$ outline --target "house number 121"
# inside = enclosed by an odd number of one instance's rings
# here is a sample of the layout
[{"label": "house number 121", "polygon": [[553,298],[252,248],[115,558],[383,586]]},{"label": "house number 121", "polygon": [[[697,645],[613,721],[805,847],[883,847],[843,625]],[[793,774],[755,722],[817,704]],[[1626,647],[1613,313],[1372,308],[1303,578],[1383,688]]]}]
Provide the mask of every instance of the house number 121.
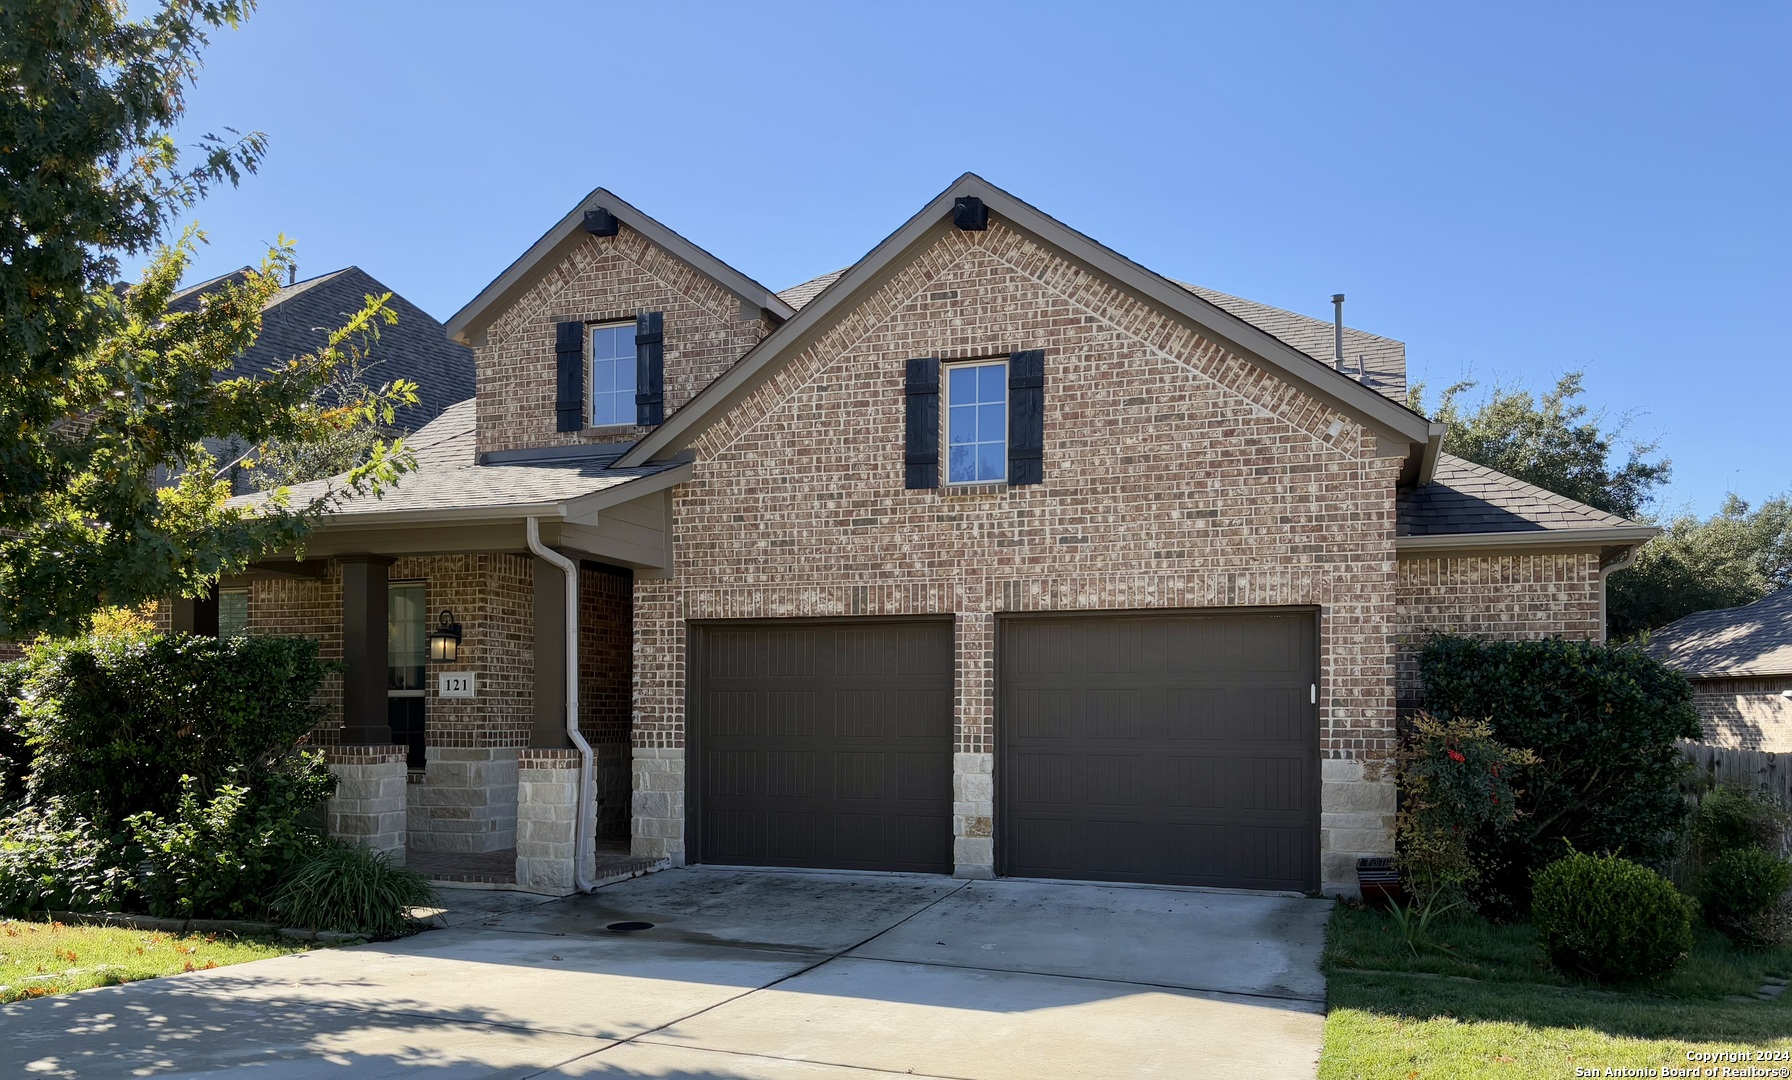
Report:
[{"label": "house number 121", "polygon": [[475,677],[473,672],[441,672],[439,676],[438,696],[445,698],[475,698]]}]

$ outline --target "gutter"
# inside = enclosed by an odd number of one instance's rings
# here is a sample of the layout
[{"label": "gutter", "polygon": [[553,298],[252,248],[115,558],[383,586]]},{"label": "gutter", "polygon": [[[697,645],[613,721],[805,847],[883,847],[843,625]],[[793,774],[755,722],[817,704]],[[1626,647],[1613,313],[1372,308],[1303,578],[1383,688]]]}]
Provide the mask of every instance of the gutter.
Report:
[{"label": "gutter", "polygon": [[1581,548],[1624,545],[1636,546],[1660,534],[1660,529],[1644,526],[1626,526],[1588,529],[1542,529],[1517,531],[1408,536],[1395,537],[1395,549],[1401,555],[1425,552],[1457,552],[1471,550],[1503,550],[1569,546]]},{"label": "gutter", "polygon": [[568,736],[580,755],[580,780],[575,802],[575,847],[573,865],[573,883],[578,892],[591,893],[598,887],[585,875],[585,853],[589,849],[594,851],[594,840],[590,832],[594,755],[591,747],[578,730],[578,568],[571,560],[541,544],[538,517],[531,516],[526,519],[526,539],[530,551],[538,557],[558,567],[564,572],[566,581],[565,609],[566,677],[566,728]]}]

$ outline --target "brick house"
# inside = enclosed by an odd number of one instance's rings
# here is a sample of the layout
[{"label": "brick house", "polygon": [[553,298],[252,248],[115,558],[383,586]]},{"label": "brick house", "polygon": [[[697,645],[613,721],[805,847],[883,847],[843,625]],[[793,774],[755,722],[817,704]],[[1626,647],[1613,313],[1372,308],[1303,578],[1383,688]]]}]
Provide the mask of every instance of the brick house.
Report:
[{"label": "brick house", "polygon": [[[1412,703],[1416,644],[1432,630],[1514,637],[1601,635],[1604,578],[1653,532],[1438,452],[1443,429],[1406,408],[1402,343],[1161,278],[975,176],[964,176],[850,268],[776,295],[603,189],[590,194],[446,325],[474,350],[477,390],[416,437],[420,467],[381,499],[349,503],[309,540],[304,560],[269,559],[244,578],[251,631],[315,634],[343,663],[341,724],[319,733],[347,779],[331,822],[386,848],[511,858],[518,887],[565,892],[591,877],[593,838],[627,839],[634,858],[1352,892],[1356,858],[1390,851],[1393,791],[1363,766],[1390,746],[1398,710]],[[425,638],[443,621],[459,624],[453,662],[425,662]]]},{"label": "brick house", "polygon": [[1775,753],[1792,752],[1792,589],[1783,589],[1748,605],[1691,614],[1650,634],[1645,647],[1647,652],[1688,676],[1704,729],[1702,741],[1718,746]]}]

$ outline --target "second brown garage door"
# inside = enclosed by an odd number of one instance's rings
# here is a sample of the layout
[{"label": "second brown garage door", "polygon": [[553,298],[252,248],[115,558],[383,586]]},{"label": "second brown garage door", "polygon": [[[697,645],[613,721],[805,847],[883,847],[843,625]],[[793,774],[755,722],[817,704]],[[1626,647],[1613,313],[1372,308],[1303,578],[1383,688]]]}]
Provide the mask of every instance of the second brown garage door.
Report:
[{"label": "second brown garage door", "polygon": [[774,622],[697,624],[693,628],[691,718],[694,861],[709,863],[950,873],[952,868],[952,625],[944,621],[892,620],[837,622],[792,619]]},{"label": "second brown garage door", "polygon": [[1302,891],[1317,889],[1319,796],[1315,618],[1308,612],[1237,615],[1016,617],[1002,622],[998,725],[1001,871],[1007,875]]}]

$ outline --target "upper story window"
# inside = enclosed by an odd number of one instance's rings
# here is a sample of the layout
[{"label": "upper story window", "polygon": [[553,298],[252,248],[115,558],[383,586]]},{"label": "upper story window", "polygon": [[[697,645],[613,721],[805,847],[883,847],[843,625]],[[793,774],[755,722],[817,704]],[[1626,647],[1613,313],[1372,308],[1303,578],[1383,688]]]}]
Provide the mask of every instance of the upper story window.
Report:
[{"label": "upper story window", "polygon": [[636,322],[595,325],[590,330],[589,350],[591,369],[589,422],[591,426],[635,425],[637,421]]},{"label": "upper story window", "polygon": [[947,482],[951,484],[997,482],[1007,479],[1008,435],[1008,362],[1000,360],[949,365],[946,369],[945,394],[948,458]]}]

